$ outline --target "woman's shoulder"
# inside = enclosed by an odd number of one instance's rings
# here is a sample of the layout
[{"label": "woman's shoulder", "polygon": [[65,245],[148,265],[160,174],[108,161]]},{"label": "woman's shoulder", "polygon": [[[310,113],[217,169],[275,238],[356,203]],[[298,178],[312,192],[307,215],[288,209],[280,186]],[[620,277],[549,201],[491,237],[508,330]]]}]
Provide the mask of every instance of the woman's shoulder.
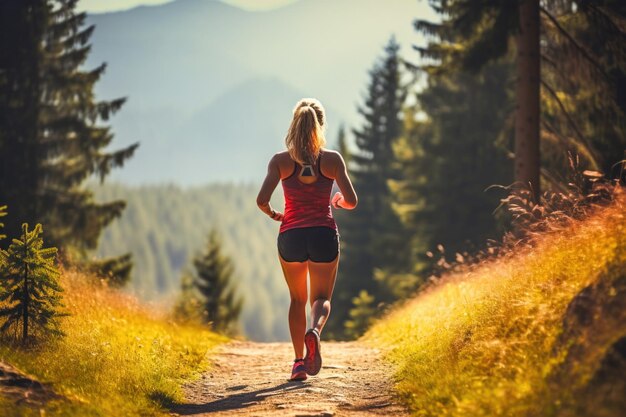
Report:
[{"label": "woman's shoulder", "polygon": [[271,161],[273,161],[279,163],[283,163],[288,161],[292,159],[289,155],[288,151],[284,150],[286,151],[280,151],[276,153],[272,156]]},{"label": "woman's shoulder", "polygon": [[330,149],[322,148],[321,150],[323,157],[328,159],[335,160],[340,159],[341,155],[338,151]]},{"label": "woman's shoulder", "polygon": [[291,158],[288,151],[279,151],[274,154],[273,158],[277,158],[284,159],[286,158],[291,159]]},{"label": "woman's shoulder", "polygon": [[341,165],[343,162],[343,158],[339,152],[335,150],[328,149],[322,148],[322,156],[325,161],[334,165]]},{"label": "woman's shoulder", "polygon": [[270,166],[274,165],[274,167],[278,168],[281,173],[281,177],[287,174],[290,174],[293,170],[294,163],[287,151],[282,151],[275,153],[272,157],[270,161]]},{"label": "woman's shoulder", "polygon": [[340,153],[337,151],[323,148],[321,156],[321,167],[322,173],[330,178],[334,179],[338,171],[343,169],[344,165],[343,159]]}]

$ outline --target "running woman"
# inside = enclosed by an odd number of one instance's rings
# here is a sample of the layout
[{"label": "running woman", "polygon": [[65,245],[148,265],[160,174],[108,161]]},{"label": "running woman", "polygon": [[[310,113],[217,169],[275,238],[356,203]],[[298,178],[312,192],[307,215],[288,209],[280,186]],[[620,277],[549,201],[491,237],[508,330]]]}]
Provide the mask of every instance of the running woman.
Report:
[{"label": "running woman", "polygon": [[[275,154],[269,162],[267,175],[258,194],[257,203],[260,209],[274,220],[281,222],[277,243],[279,259],[290,293],[289,326],[295,357],[290,380],[305,380],[307,375],[316,375],[321,367],[320,336],[331,311],[331,299],[336,277],[339,259],[339,238],[338,229],[331,211],[331,204],[336,209],[353,209],[357,204],[357,197],[347,173],[346,166],[342,157],[338,152],[324,149],[325,110],[317,99],[301,99],[295,107],[292,121],[285,140],[286,150]],[[276,211],[270,206],[270,198],[280,180],[282,184],[285,201],[284,213]],[[306,317],[305,308],[308,297],[311,307],[311,327],[306,331]],[[341,190],[330,199],[334,180]],[[309,278],[310,293],[307,295],[307,274]]]}]

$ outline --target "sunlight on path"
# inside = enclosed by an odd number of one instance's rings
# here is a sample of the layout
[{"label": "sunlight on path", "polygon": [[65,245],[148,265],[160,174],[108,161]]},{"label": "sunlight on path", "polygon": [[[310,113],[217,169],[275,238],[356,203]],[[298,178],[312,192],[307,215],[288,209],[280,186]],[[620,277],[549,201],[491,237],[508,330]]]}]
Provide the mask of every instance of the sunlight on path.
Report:
[{"label": "sunlight on path", "polygon": [[233,342],[221,348],[213,358],[214,362],[212,369],[195,382],[185,388],[187,402],[172,407],[173,414],[182,416],[223,415],[271,416],[347,416],[408,415],[390,394],[391,382],[388,375],[389,369],[379,358],[380,352],[357,342],[328,342],[322,344],[323,366],[319,374],[303,382],[289,382],[292,351],[289,343],[269,343]]}]

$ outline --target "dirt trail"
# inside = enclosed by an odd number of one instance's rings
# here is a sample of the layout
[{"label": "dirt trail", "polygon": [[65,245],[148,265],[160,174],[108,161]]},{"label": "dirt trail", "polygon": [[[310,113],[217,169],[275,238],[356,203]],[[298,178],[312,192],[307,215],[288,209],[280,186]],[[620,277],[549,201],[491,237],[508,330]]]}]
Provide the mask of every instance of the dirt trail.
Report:
[{"label": "dirt trail", "polygon": [[0,362],[0,396],[13,400],[15,404],[36,407],[44,405],[47,401],[64,399],[63,397],[55,393],[49,385],[41,383],[35,378],[6,363]]},{"label": "dirt trail", "polygon": [[173,406],[172,411],[175,415],[281,416],[407,416],[406,410],[395,401],[390,392],[389,367],[382,363],[379,351],[357,342],[322,342],[323,367],[319,374],[301,382],[289,382],[292,351],[291,345],[287,343],[232,342],[224,346],[211,356],[214,366],[198,380],[185,387],[186,403]]}]

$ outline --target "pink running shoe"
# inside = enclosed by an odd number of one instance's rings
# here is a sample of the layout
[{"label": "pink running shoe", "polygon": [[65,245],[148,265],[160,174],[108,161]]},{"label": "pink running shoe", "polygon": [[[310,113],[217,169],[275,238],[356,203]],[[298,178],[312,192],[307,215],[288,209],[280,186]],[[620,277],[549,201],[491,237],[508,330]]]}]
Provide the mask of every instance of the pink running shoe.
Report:
[{"label": "pink running shoe", "polygon": [[321,368],[322,364],[322,360],[320,350],[320,336],[317,330],[312,328],[306,332],[304,340],[306,349],[306,353],[304,359],[304,366],[306,369],[306,373],[310,375],[314,375],[318,374]]},{"label": "pink running shoe", "polygon": [[302,381],[307,379],[306,369],[305,368],[303,359],[295,359],[290,380],[293,381]]}]

